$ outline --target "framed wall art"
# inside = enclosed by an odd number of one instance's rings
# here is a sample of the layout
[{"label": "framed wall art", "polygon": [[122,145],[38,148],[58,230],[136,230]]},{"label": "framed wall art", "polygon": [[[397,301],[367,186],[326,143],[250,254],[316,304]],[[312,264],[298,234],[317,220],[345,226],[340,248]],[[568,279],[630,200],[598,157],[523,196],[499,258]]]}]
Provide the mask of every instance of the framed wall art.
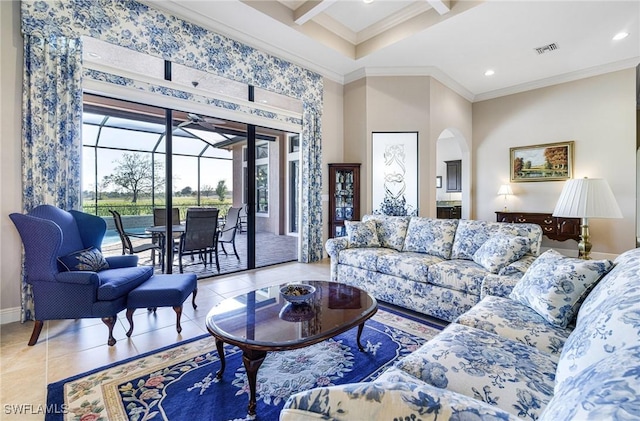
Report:
[{"label": "framed wall art", "polygon": [[372,166],[373,170],[372,195],[373,213],[398,216],[417,216],[418,209],[418,132],[372,132]]},{"label": "framed wall art", "polygon": [[514,147],[510,148],[510,178],[511,182],[543,181],[553,181],[566,180],[572,178],[573,174],[574,156],[574,141],[563,142],[537,145],[522,147]]}]

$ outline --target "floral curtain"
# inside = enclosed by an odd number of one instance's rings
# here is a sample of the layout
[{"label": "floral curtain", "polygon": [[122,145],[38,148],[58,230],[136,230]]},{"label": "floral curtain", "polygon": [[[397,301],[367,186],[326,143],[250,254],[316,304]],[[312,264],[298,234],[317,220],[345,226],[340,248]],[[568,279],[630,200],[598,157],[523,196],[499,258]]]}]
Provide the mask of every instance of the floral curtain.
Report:
[{"label": "floral curtain", "polygon": [[[80,204],[81,184],[81,163],[82,73],[81,40],[57,35],[44,36],[34,33],[24,36],[22,155],[23,210],[27,212],[42,204],[50,204],[65,209],[78,209]],[[30,287],[25,281],[23,276],[21,315],[22,321],[33,319],[33,302]]]},{"label": "floral curtain", "polygon": [[323,94],[323,78],[318,74],[187,21],[136,1],[104,0],[86,1],[82,0],[36,1],[22,0],[22,29],[24,34],[41,33],[62,35],[72,38],[88,36],[170,61],[302,100],[304,104],[302,128],[302,217],[302,251],[299,261],[310,262],[318,260],[322,257],[321,190],[321,121]]},{"label": "floral curtain", "polygon": [[322,259],[323,250],[322,245],[322,222],[321,213],[313,210],[322,209],[321,192],[322,179],[321,174],[321,112],[309,104],[305,104],[303,118],[301,170],[303,191],[302,190],[301,210],[302,222],[300,228],[300,234],[302,246],[302,250],[299,260],[303,262],[313,262]]}]

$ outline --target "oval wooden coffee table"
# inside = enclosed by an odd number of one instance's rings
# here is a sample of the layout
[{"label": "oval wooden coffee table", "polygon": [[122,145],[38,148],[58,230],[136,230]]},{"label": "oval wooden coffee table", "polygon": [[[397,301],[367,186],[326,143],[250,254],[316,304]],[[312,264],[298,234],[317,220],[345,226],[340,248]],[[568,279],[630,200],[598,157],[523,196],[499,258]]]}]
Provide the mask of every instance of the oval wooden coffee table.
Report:
[{"label": "oval wooden coffee table", "polygon": [[259,289],[227,299],[211,309],[206,318],[207,329],[215,339],[221,365],[216,378],[221,379],[225,369],[225,359],[223,347],[225,342],[239,347],[243,353],[243,361],[247,374],[250,390],[248,413],[254,416],[256,408],[256,389],[257,373],[268,352],[296,349],[316,344],[358,326],[357,341],[360,350],[364,351],[360,341],[365,322],[377,312],[377,301],[365,291],[352,286],[324,281],[301,281],[316,288],[314,295],[306,304],[293,306],[285,301],[280,295],[280,287],[285,283]]}]

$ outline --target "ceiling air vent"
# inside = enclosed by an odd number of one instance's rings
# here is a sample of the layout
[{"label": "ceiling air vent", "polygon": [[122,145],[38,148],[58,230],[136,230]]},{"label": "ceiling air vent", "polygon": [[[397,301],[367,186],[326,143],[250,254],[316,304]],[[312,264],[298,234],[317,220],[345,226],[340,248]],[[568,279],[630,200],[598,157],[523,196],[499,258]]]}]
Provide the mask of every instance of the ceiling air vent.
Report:
[{"label": "ceiling air vent", "polygon": [[559,47],[556,43],[552,43],[541,47],[535,48],[535,50],[539,55],[544,53],[553,51],[558,49]]}]

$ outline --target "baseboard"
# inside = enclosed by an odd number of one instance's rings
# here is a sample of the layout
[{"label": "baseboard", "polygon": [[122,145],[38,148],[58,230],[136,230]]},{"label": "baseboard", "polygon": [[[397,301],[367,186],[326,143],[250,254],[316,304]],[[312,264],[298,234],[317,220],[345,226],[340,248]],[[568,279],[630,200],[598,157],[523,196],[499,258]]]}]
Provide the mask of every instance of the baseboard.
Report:
[{"label": "baseboard", "polygon": [[9,324],[7,323],[17,322],[21,320],[21,314],[20,307],[11,308],[0,310],[0,325]]}]

